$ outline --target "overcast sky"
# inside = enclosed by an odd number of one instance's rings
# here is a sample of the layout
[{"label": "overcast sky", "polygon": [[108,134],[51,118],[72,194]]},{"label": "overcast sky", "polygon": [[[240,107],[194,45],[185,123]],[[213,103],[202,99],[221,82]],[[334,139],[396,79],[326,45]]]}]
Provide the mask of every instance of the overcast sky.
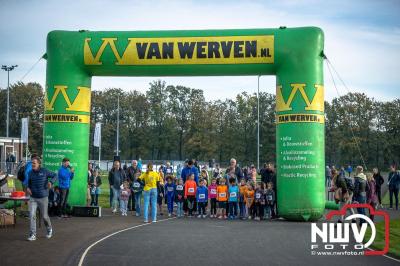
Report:
[{"label": "overcast sky", "polygon": [[[92,1],[58,1],[0,0],[0,64],[19,64],[18,68],[11,73],[11,82],[17,82],[45,52],[46,34],[52,30],[74,30],[85,29],[94,31],[99,30],[162,30],[207,29],[262,28],[276,28],[283,25],[288,27],[315,26],[322,28],[325,34],[325,52],[351,91],[363,92],[380,100],[391,100],[400,96],[400,1],[283,1],[170,1],[112,1],[108,0]],[[243,76],[241,77],[161,77],[170,85],[183,85],[204,90],[205,96],[208,100],[231,98],[242,91],[257,92],[257,77]],[[94,77],[91,88],[96,90],[112,87],[120,87],[126,90],[146,91],[154,77],[129,78]],[[45,63],[43,59],[23,81],[35,81],[45,86]],[[261,77],[260,88],[264,91],[275,93],[275,78],[271,76]],[[325,65],[325,80],[326,98],[330,100],[338,95],[332,84],[328,71]],[[7,82],[7,74],[3,70],[0,74],[0,87],[5,89]],[[344,88],[340,87],[340,95],[347,92]]]}]

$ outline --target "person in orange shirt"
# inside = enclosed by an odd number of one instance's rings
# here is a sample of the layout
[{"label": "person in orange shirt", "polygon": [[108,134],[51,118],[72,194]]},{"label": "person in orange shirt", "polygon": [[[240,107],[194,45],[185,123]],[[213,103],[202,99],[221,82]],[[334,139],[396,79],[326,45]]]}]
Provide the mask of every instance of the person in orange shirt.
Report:
[{"label": "person in orange shirt", "polygon": [[252,184],[252,183],[249,182],[247,185],[247,189],[245,191],[245,197],[246,209],[246,213],[245,217],[248,216],[248,220],[249,219],[253,218],[251,217],[254,203],[254,188]]},{"label": "person in orange shirt", "polygon": [[219,185],[217,187],[217,199],[219,206],[218,205],[219,209],[220,216],[217,218],[222,219],[227,219],[226,212],[226,207],[228,198],[227,194],[228,192],[228,188],[226,184],[224,183],[226,182],[225,178],[221,178],[220,181]]},{"label": "person in orange shirt", "polygon": [[196,196],[197,185],[195,181],[194,180],[194,174],[192,174],[188,177],[190,178],[185,182],[185,190],[184,194],[185,200],[187,200],[189,215],[189,217],[193,217],[193,212],[194,204]]}]

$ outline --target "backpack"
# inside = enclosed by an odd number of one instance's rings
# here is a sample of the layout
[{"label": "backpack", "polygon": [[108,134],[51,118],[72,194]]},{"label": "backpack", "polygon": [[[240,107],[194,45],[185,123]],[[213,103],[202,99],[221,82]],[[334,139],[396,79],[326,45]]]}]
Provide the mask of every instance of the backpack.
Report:
[{"label": "backpack", "polygon": [[19,168],[17,173],[17,177],[19,181],[20,180],[23,183],[25,180],[25,164],[20,167]]},{"label": "backpack", "polygon": [[353,182],[351,178],[344,177],[344,178],[346,185],[347,189],[352,192],[354,191],[354,186]]}]

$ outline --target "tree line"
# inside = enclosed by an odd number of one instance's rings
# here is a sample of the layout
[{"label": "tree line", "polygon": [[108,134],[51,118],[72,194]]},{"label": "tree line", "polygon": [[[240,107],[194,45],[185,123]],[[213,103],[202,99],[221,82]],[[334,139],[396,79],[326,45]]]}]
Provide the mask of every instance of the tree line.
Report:
[{"label": "tree line", "polygon": [[[92,91],[89,158],[94,160],[98,159],[98,148],[93,147],[93,135],[96,122],[102,122],[102,159],[111,160],[116,150],[117,97],[120,99],[120,154],[122,159],[173,160],[183,160],[187,158],[194,158],[204,161],[214,159],[218,162],[228,162],[231,157],[236,158],[243,166],[257,162],[257,95],[242,92],[233,99],[206,101],[202,90],[180,86],[167,85],[165,81],[155,80],[149,84],[148,90],[144,93],[135,90],[125,91],[118,88],[111,88],[99,91]],[[325,103],[326,119],[325,125],[326,163],[330,165],[365,164],[369,167],[377,166],[383,168],[392,163],[398,163],[400,158],[400,98],[385,102],[376,100],[362,93],[349,93]],[[10,136],[20,137],[21,118],[29,116],[29,150],[42,154],[43,130],[44,91],[39,83],[19,83],[10,86]],[[275,161],[275,95],[261,91],[260,96],[260,162]],[[0,134],[5,136],[6,124],[7,89],[0,89],[0,102],[3,110],[0,114]]]}]

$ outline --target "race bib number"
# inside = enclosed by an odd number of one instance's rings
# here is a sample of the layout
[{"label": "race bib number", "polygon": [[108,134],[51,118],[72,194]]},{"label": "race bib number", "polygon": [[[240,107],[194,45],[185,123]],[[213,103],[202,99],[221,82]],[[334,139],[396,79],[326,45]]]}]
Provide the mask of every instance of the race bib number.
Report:
[{"label": "race bib number", "polygon": [[231,192],[230,195],[231,198],[236,198],[237,196],[236,192]]},{"label": "race bib number", "polygon": [[173,187],[169,187],[167,188],[168,192],[171,192],[175,189]]},{"label": "race bib number", "polygon": [[128,192],[126,191],[122,191],[122,195],[128,195]]},{"label": "race bib number", "polygon": [[226,193],[219,193],[219,197],[221,198],[225,198],[226,197]]},{"label": "race bib number", "polygon": [[183,190],[183,186],[182,185],[178,185],[176,188],[176,190]]},{"label": "race bib number", "polygon": [[272,195],[269,195],[267,196],[269,201],[272,201]]},{"label": "race bib number", "polygon": [[138,182],[134,182],[133,185],[134,188],[139,188],[140,187],[140,183]]},{"label": "race bib number", "polygon": [[171,173],[171,169],[167,169],[166,173]]},{"label": "race bib number", "polygon": [[188,192],[190,193],[194,193],[194,188],[188,188]]},{"label": "race bib number", "polygon": [[213,195],[217,194],[217,193],[216,189],[211,189],[210,192],[210,194],[215,194]]},{"label": "race bib number", "polygon": [[260,193],[256,193],[256,199],[260,199],[261,198],[261,194]]},{"label": "race bib number", "polygon": [[205,194],[199,194],[199,199],[205,199]]}]

